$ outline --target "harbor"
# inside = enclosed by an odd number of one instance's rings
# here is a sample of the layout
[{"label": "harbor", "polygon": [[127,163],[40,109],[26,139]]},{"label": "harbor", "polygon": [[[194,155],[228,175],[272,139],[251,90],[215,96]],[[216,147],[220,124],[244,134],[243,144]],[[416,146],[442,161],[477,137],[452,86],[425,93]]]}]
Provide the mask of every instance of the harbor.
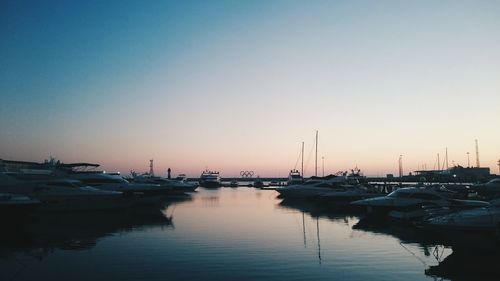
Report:
[{"label": "harbor", "polygon": [[362,224],[360,212],[336,210],[309,202],[289,203],[278,199],[276,191],[239,187],[240,188],[201,189],[191,196],[166,202],[162,210],[166,217],[130,211],[105,213],[47,214],[23,229],[2,228],[0,267],[3,280],[63,279],[82,280],[135,279],[158,280],[167,276],[171,280],[234,280],[234,278],[248,280],[330,280],[334,274],[350,280],[423,280],[463,278],[468,275],[471,280],[481,274],[499,275],[498,269],[490,262],[497,259],[495,252],[469,251],[465,255],[454,247],[420,235],[416,229],[407,226]]},{"label": "harbor", "polygon": [[[218,171],[204,170],[199,178],[171,177],[170,172],[164,177],[156,176],[151,160],[149,172],[141,174],[132,172],[130,176],[96,170],[99,164],[83,163],[65,163],[51,158],[41,163],[1,159],[0,206],[3,227],[1,232],[0,269],[2,280],[32,280],[38,276],[48,279],[96,280],[125,279],[157,280],[167,274],[171,280],[232,280],[236,279],[255,280],[329,280],[333,274],[351,280],[419,280],[439,278],[453,280],[457,276],[468,276],[472,279],[478,275],[500,276],[500,271],[490,264],[500,256],[500,203],[497,199],[500,189],[497,185],[486,193],[481,192],[486,184],[392,182],[390,178],[378,179],[364,177],[360,170],[321,177],[302,178],[299,171],[291,170],[289,178],[221,178]],[[500,179],[491,174],[492,183]],[[479,255],[482,265],[476,264]]]},{"label": "harbor", "polygon": [[500,280],[500,132],[495,124],[500,120],[500,0],[463,1],[449,0],[370,1],[364,0],[231,0],[147,1],[87,0],[60,1],[0,1],[0,281],[167,281],[327,281],[447,280],[452,281]]}]

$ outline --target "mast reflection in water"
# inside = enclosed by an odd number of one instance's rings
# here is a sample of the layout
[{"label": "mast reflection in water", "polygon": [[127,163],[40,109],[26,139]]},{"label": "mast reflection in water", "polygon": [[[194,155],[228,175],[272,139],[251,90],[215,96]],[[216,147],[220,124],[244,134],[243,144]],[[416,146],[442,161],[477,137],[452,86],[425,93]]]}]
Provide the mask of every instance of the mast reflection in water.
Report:
[{"label": "mast reflection in water", "polygon": [[0,242],[0,280],[288,280],[432,280],[435,276],[455,279],[453,263],[463,264],[465,257],[453,258],[452,249],[423,239],[411,228],[371,225],[360,220],[360,215],[351,211],[335,210],[310,202],[286,202],[277,198],[276,191],[239,187],[239,188],[201,189],[190,197],[174,202],[167,202],[161,211],[135,209],[124,212],[48,215],[36,218],[33,222],[7,229],[3,227]]}]

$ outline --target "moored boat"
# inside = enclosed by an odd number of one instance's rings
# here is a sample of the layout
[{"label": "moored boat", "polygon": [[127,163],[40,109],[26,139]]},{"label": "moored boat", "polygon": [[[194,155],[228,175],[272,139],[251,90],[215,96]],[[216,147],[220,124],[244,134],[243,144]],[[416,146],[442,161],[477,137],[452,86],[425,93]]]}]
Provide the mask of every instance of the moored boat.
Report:
[{"label": "moored boat", "polygon": [[351,204],[357,206],[366,206],[369,215],[374,216],[388,216],[391,218],[402,220],[412,220],[425,217],[430,214],[426,209],[431,207],[436,208],[446,207],[452,210],[461,210],[471,208],[476,208],[486,206],[487,202],[475,200],[463,200],[453,198],[454,193],[442,189],[430,188],[409,187],[398,189],[383,197],[365,199],[352,202]]},{"label": "moored boat", "polygon": [[200,181],[199,182],[200,186],[207,188],[217,188],[221,186],[221,180],[219,172],[207,170],[203,171],[200,177]]}]

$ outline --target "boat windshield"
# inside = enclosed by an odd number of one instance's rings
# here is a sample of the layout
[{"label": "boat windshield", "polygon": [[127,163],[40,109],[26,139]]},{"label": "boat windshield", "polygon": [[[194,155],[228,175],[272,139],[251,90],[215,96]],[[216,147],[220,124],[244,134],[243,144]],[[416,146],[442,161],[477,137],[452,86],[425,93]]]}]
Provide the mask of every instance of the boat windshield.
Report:
[{"label": "boat windshield", "polygon": [[397,198],[410,198],[412,195],[412,193],[399,190],[397,190],[392,192],[388,195],[387,195],[388,197]]}]

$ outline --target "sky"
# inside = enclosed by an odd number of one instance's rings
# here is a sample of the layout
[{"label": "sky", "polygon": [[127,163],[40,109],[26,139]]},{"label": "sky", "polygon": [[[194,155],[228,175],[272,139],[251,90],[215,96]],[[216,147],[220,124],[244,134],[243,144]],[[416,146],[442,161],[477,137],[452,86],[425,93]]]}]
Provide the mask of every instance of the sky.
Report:
[{"label": "sky", "polygon": [[155,172],[163,175],[169,166],[174,172],[197,176],[206,168],[220,171],[222,176],[236,176],[242,171],[252,171],[261,176],[287,176],[290,169],[300,168],[301,142],[305,143],[304,163],[307,177],[315,173],[315,131],[319,132],[318,151],[318,172],[327,174],[358,167],[368,175],[398,174],[398,159],[402,154],[404,174],[422,168],[435,169],[439,152],[442,164],[447,147],[449,163],[467,166],[467,151],[475,166],[475,138],[479,144],[480,165],[498,174],[500,151],[500,1],[138,1],[4,1],[0,3],[0,158],[39,162],[52,156],[64,162],[88,162],[101,164],[103,169],[127,173],[131,170],[148,171],[149,159],[154,159]]}]

